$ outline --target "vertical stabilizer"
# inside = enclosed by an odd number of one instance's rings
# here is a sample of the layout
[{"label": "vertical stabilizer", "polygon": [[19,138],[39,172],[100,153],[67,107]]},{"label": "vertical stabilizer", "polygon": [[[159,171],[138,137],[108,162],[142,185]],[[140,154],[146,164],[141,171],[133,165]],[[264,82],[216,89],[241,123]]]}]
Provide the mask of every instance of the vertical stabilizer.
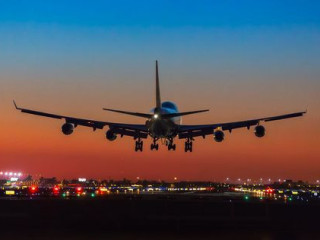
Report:
[{"label": "vertical stabilizer", "polygon": [[156,109],[160,109],[161,105],[160,91],[159,80],[158,66],[158,62],[156,59]]}]

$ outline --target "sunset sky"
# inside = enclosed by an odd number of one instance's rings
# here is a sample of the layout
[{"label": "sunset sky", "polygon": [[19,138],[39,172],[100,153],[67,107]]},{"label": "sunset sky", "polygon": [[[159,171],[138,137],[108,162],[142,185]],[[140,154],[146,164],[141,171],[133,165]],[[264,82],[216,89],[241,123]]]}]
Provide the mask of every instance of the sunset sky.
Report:
[{"label": "sunset sky", "polygon": [[[9,170],[62,178],[87,177],[121,179],[125,177],[131,179],[141,178],[171,180],[176,177],[180,180],[216,180],[244,178],[301,179],[313,181],[320,178],[320,5],[319,1],[195,1],[152,1],[15,1],[0,1],[0,170]],[[306,117],[266,123],[267,135],[262,140],[255,137],[253,130],[239,129],[227,134],[224,142],[216,143],[211,136],[196,139],[193,153],[184,153],[184,140],[176,139],[177,151],[169,152],[163,145],[158,152],[149,151],[150,139],[145,142],[145,152],[134,153],[134,139],[127,137],[110,142],[105,139],[105,129],[94,132],[88,128],[79,126],[71,136],[64,136],[61,132],[62,121],[24,114],[15,110],[12,103],[14,98],[20,106],[60,114],[106,121],[137,123],[144,123],[144,119],[102,111],[102,107],[147,112],[154,106],[154,67],[156,58],[159,60],[160,80],[162,99],[174,101],[181,111],[209,108],[211,112],[183,117],[183,124],[199,124],[242,120],[308,110]]]}]

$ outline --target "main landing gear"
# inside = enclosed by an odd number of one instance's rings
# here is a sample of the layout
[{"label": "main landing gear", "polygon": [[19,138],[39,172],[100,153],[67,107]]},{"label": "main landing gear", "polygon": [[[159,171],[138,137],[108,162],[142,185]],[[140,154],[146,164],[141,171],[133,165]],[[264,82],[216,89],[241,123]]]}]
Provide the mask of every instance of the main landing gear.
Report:
[{"label": "main landing gear", "polygon": [[141,151],[142,153],[143,149],[143,141],[141,141],[140,137],[135,143],[135,151],[138,152],[136,151]]},{"label": "main landing gear", "polygon": [[158,150],[159,149],[159,145],[157,144],[157,140],[159,140],[155,138],[154,137],[153,142],[151,145],[150,149],[153,150],[153,149]]},{"label": "main landing gear", "polygon": [[171,150],[175,151],[176,149],[176,144],[173,143],[173,139],[172,138],[168,139],[167,144],[167,145],[169,152]]},{"label": "main landing gear", "polygon": [[192,152],[192,148],[193,142],[192,144],[193,139],[190,138],[189,137],[185,143],[185,152],[189,152],[188,151]]}]

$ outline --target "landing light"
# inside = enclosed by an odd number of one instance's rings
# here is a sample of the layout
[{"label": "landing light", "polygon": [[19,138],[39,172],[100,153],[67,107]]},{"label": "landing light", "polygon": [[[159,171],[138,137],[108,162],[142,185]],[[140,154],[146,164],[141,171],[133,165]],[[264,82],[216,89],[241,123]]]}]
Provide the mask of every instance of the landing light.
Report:
[{"label": "landing light", "polygon": [[158,114],[154,114],[153,118],[154,117],[156,120],[158,118]]}]

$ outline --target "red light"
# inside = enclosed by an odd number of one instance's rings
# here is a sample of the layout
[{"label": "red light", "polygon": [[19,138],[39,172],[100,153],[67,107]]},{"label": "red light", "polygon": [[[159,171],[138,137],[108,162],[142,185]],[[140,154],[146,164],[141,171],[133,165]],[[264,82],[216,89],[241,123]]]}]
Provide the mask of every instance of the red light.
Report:
[{"label": "red light", "polygon": [[82,191],[82,187],[77,187],[76,190],[77,192],[81,192]]},{"label": "red light", "polygon": [[37,190],[37,186],[31,186],[29,189],[29,190],[31,193],[35,193]]},{"label": "red light", "polygon": [[269,193],[273,193],[274,191],[274,189],[271,189],[270,187],[266,189],[266,192]]},{"label": "red light", "polygon": [[59,192],[59,187],[55,186],[53,189],[54,192]]}]

